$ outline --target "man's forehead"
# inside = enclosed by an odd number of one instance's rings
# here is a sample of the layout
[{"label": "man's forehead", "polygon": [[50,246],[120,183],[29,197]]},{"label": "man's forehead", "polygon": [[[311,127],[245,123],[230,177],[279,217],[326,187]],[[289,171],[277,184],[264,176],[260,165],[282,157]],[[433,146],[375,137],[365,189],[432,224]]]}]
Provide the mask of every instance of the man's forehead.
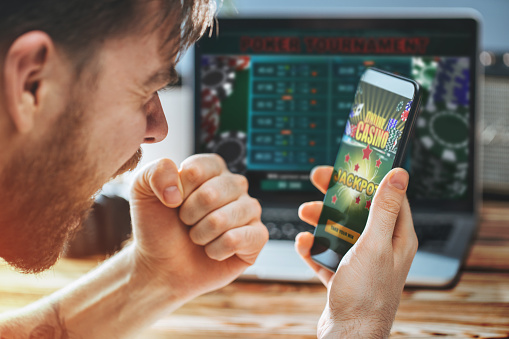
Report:
[{"label": "man's forehead", "polygon": [[[161,7],[162,2],[155,1],[143,10],[145,18],[142,25],[144,28],[136,33],[119,38],[120,43],[110,46],[110,52],[120,58],[118,61],[131,65],[134,69],[128,70],[129,77],[136,76],[136,84],[149,87],[154,84],[163,85],[175,81],[177,77],[175,66],[182,51],[186,49],[191,42],[197,37],[195,32],[188,30],[192,25],[182,26],[183,12],[180,6],[172,6]],[[114,67],[115,58],[109,58],[108,63]],[[115,45],[121,46],[125,53],[121,53]],[[187,20],[192,19],[188,16]]]},{"label": "man's forehead", "polygon": [[[158,43],[157,55],[153,56],[158,58],[160,65],[152,73],[144,84],[149,86],[153,84],[170,83],[176,79],[177,75],[175,68],[180,45],[180,37],[171,36],[175,33],[168,34],[168,27],[164,28],[160,28],[155,32],[158,37],[159,42]],[[167,23],[171,25],[171,22]]]}]

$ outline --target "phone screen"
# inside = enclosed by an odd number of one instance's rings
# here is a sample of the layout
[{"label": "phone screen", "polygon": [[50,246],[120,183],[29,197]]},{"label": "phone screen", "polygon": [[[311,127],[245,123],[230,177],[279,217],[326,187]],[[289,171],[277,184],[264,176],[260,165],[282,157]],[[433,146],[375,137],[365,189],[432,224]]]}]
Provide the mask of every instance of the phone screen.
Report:
[{"label": "phone screen", "polygon": [[[368,70],[360,80],[335,163],[333,173],[324,200],[324,204],[315,233],[315,241],[311,253],[321,264],[320,255],[330,256],[330,250],[341,255],[336,260],[338,265],[340,259],[355,243],[365,227],[373,198],[381,181],[397,162],[401,161],[398,151],[405,129],[415,113],[413,102],[416,91],[413,83],[373,70]],[[327,266],[335,271],[337,266],[335,262]]]}]

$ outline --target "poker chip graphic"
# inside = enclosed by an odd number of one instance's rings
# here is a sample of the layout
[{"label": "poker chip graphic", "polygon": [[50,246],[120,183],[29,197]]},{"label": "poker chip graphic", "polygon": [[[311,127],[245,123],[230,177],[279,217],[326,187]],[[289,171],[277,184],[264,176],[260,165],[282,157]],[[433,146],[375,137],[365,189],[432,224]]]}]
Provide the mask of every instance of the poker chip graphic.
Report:
[{"label": "poker chip graphic", "polygon": [[396,110],[399,111],[401,111],[402,107],[403,109],[404,103],[403,101],[400,101],[397,106]]},{"label": "poker chip graphic", "polygon": [[430,90],[432,84],[435,77],[437,66],[437,61],[431,58],[427,57],[428,58],[414,58],[413,60],[412,75],[413,79],[417,81],[425,90]]},{"label": "poker chip graphic", "polygon": [[457,165],[453,164],[448,164],[434,157],[426,156],[426,150],[418,143],[415,144],[415,155],[412,159],[412,166],[414,169],[414,176],[420,180],[411,182],[412,188],[419,196],[429,198],[452,198],[460,196],[465,193],[467,188],[466,181],[468,173],[468,163],[461,164]]},{"label": "poker chip graphic", "polygon": [[238,71],[249,69],[251,65],[251,61],[250,56],[237,56],[230,59],[231,64],[232,63],[234,63],[234,65],[229,65],[232,66]]},{"label": "poker chip graphic", "polygon": [[402,133],[401,131],[396,129],[397,128],[391,128],[389,132],[389,138],[388,138],[386,146],[384,150],[387,152],[396,153],[398,140],[400,139]]},{"label": "poker chip graphic", "polygon": [[423,146],[430,151],[437,157],[444,161],[452,163],[465,163],[468,159],[468,122],[466,118],[457,112],[451,111],[443,111],[432,114],[424,110],[418,119],[417,124],[419,139]]},{"label": "poker chip graphic", "polygon": [[227,131],[218,135],[206,145],[207,151],[219,154],[225,161],[230,171],[237,173],[244,174],[247,168],[246,161],[247,157],[246,144],[246,133],[239,131]]},{"label": "poker chip graphic", "polygon": [[226,65],[236,71],[240,71],[245,70],[250,68],[250,57],[248,56],[228,56],[226,57],[218,57],[218,64],[221,64]]},{"label": "poker chip graphic", "polygon": [[467,58],[441,58],[438,62],[437,70],[428,102],[426,106],[427,110],[432,111],[446,108],[453,111],[459,107],[467,107],[469,102],[470,84],[470,77],[469,62]]},{"label": "poker chip graphic", "polygon": [[220,100],[222,100],[231,95],[233,91],[233,86],[235,78],[235,70],[228,66],[224,65],[220,65],[210,64],[210,65],[202,67],[202,73],[201,78],[202,88],[210,90],[212,94],[216,95]]},{"label": "poker chip graphic", "polygon": [[201,84],[202,88],[201,97],[201,120],[200,127],[202,131],[201,136],[201,144],[205,145],[213,140],[220,128],[221,115],[222,111],[222,101],[233,94],[236,72],[246,70],[251,67],[251,60],[250,56],[236,55],[231,56],[223,55],[219,56],[215,55],[202,56],[201,63]]},{"label": "poker chip graphic", "polygon": [[[427,76],[434,74],[427,101],[417,121],[416,126],[415,140],[412,145],[412,153],[411,164],[414,178],[419,178],[419,180],[413,180],[410,186],[413,192],[419,197],[428,199],[439,198],[457,198],[466,194],[468,187],[467,181],[469,165],[469,136],[470,132],[469,117],[470,76],[468,60],[464,58],[452,58],[437,58],[425,64]],[[423,71],[422,65],[418,65],[416,72]],[[432,67],[437,67],[434,72]]]},{"label": "poker chip graphic", "polygon": [[216,65],[222,67],[228,67],[236,71],[240,71],[245,70],[250,68],[251,64],[251,60],[250,56],[244,55],[236,55],[234,56],[212,56],[214,57],[209,56],[206,60],[205,65]]},{"label": "poker chip graphic", "polygon": [[202,133],[202,143],[206,143],[211,141],[216,134],[220,124],[221,104],[219,98],[208,89],[204,89],[201,94],[201,128],[204,133]]},{"label": "poker chip graphic", "polygon": [[397,124],[397,119],[394,119],[390,118],[386,130],[389,131],[392,129],[396,128]]},{"label": "poker chip graphic", "polygon": [[221,100],[222,100],[231,95],[233,91],[233,87],[235,79],[235,72],[249,69],[251,65],[251,60],[250,56],[207,56],[202,59],[202,84],[203,88],[209,89]]}]

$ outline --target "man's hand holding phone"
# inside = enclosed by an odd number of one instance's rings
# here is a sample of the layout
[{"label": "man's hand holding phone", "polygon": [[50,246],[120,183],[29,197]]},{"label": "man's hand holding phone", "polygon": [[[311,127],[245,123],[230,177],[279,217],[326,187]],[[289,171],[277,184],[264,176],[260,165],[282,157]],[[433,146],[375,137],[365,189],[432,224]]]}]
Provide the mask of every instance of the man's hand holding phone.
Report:
[{"label": "man's hand holding phone", "polygon": [[[395,168],[389,172],[381,182],[371,206],[368,220],[364,231],[358,240],[342,259],[336,274],[314,262],[311,258],[310,251],[313,244],[313,234],[305,232],[299,234],[296,239],[296,249],[309,266],[314,269],[321,280],[328,288],[328,302],[318,324],[318,338],[356,337],[361,338],[387,338],[394,319],[406,278],[417,249],[417,239],[406,194],[408,175],[406,171],[400,168]],[[323,202],[310,202],[302,205],[299,211],[300,218],[316,227],[323,206]],[[333,168],[328,166],[314,168],[311,177],[312,182],[323,194],[327,191]]]}]

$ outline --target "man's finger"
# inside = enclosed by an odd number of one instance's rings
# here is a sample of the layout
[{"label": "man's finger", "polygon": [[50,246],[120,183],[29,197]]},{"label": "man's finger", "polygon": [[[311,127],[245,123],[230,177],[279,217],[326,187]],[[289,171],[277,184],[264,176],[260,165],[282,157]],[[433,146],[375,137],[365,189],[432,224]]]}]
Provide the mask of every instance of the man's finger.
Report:
[{"label": "man's finger", "polygon": [[178,169],[174,162],[168,159],[160,159],[145,166],[137,175],[131,189],[131,196],[133,200],[144,200],[144,199],[156,197],[165,205],[173,208],[179,206],[182,202],[183,188],[179,176]]},{"label": "man's finger", "polygon": [[219,156],[215,154],[198,154],[200,155],[195,155],[188,158],[181,164],[180,172],[184,196],[184,200],[198,187],[208,180],[216,176],[218,176],[222,173],[227,170],[224,160]]},{"label": "man's finger", "polygon": [[304,203],[299,207],[298,214],[300,218],[300,219],[309,224],[316,227],[318,223],[319,217],[321,213],[323,206],[323,202],[313,201],[315,202],[310,202]]},{"label": "man's finger", "polygon": [[314,185],[316,187],[323,193],[325,194],[329,186],[329,184],[333,170],[333,167],[329,166],[316,166],[312,171],[310,177],[311,181]]},{"label": "man's finger", "polygon": [[236,174],[227,173],[219,176],[213,177],[208,180],[192,192],[188,192],[188,195],[180,210],[180,216],[183,222],[188,225],[194,225],[211,212],[228,204],[238,199],[248,191],[248,181],[244,176]]},{"label": "man's finger", "polygon": [[205,246],[205,251],[210,258],[219,261],[223,261],[235,255],[245,262],[250,265],[254,263],[258,255],[268,239],[268,230],[261,222],[249,225],[232,229],[224,233],[217,239]]},{"label": "man's finger", "polygon": [[317,264],[311,259],[310,252],[312,246],[314,241],[314,237],[311,233],[307,232],[302,232],[297,235],[295,242],[295,248],[297,252],[306,263],[314,270],[321,281],[326,287],[327,285],[333,275],[333,273],[321,266]]},{"label": "man's finger", "polygon": [[368,237],[372,239],[377,239],[381,241],[392,241],[395,226],[402,205],[406,195],[406,191],[408,184],[409,177],[407,172],[401,168],[395,168],[388,173],[382,181],[376,193],[371,206],[368,220],[366,226],[365,232]]},{"label": "man's finger", "polygon": [[190,229],[189,234],[192,241],[197,245],[204,246],[220,236],[222,234],[230,229],[246,225],[255,220],[259,220],[261,212],[261,206],[257,200],[246,195],[239,199],[220,208],[214,211],[209,214]]}]

